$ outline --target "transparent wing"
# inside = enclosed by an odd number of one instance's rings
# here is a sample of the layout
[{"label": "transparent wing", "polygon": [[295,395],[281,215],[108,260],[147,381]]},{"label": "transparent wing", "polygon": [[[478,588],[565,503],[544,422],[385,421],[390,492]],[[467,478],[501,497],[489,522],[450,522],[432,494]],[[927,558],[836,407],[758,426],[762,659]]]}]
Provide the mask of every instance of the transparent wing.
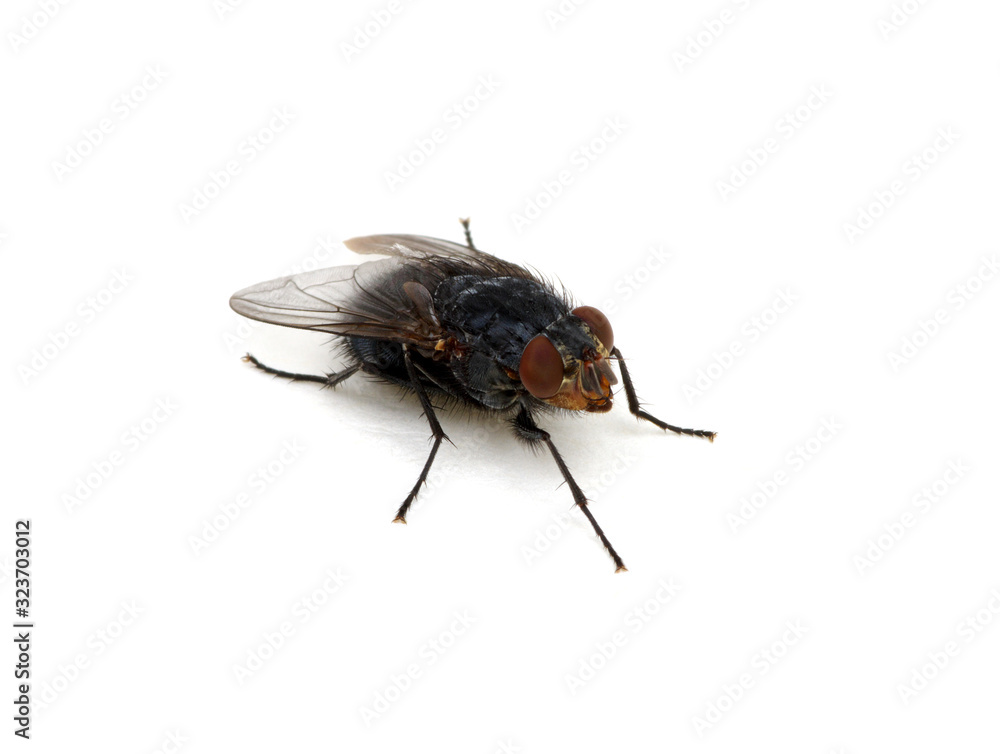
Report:
[{"label": "transparent wing", "polygon": [[499,276],[538,279],[524,268],[450,241],[414,235],[375,235],[346,240],[344,245],[359,254],[380,254],[389,258],[293,275],[255,285],[233,294],[229,304],[235,311],[249,318],[273,324],[336,334],[365,336],[432,348],[445,334],[434,310],[433,295],[442,279],[460,275]]},{"label": "transparent wing", "polygon": [[344,241],[345,246],[358,254],[378,254],[420,262],[429,269],[436,269],[440,275],[459,274],[480,274],[535,279],[534,275],[524,268],[491,255],[450,241],[422,236],[398,234],[357,237]]},{"label": "transparent wing", "polygon": [[442,257],[472,261],[494,258],[489,255],[450,241],[415,235],[387,234],[358,237],[343,241],[346,247],[359,254],[383,254],[389,256],[423,259],[434,257]]},{"label": "transparent wing", "polygon": [[238,314],[267,323],[343,335],[358,335],[423,346],[433,345],[441,336],[440,325],[426,303],[422,289],[432,278],[419,268],[400,259],[392,258],[355,265],[323,269],[280,278],[251,286],[236,293],[230,298],[230,305]]}]

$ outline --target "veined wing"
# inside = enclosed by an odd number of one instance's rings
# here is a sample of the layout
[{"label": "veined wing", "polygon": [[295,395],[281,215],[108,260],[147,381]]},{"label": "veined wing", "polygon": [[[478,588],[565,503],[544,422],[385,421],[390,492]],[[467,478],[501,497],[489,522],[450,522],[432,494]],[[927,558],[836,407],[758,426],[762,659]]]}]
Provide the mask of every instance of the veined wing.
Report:
[{"label": "veined wing", "polygon": [[271,324],[343,335],[365,336],[431,348],[444,334],[429,302],[428,284],[434,285],[434,276],[401,259],[392,258],[355,265],[317,270],[276,279],[245,288],[231,297],[230,305],[238,314]]},{"label": "veined wing", "polygon": [[377,254],[423,262],[427,267],[439,269],[442,274],[455,274],[459,269],[464,274],[474,273],[524,278],[536,277],[524,268],[491,255],[450,241],[422,236],[401,234],[385,234],[352,238],[343,242],[346,247],[359,254]]}]

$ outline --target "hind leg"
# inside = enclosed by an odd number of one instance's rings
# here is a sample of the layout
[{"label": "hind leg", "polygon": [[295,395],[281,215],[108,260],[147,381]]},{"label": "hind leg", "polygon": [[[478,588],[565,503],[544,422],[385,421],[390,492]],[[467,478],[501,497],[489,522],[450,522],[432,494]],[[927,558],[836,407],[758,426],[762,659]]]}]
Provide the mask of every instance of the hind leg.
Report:
[{"label": "hind leg", "polygon": [[247,362],[252,364],[259,369],[267,373],[295,381],[309,381],[321,383],[325,387],[334,387],[347,379],[361,368],[357,365],[349,367],[341,371],[322,376],[294,373],[276,369],[265,365],[260,362],[252,355],[248,353],[242,359]]}]

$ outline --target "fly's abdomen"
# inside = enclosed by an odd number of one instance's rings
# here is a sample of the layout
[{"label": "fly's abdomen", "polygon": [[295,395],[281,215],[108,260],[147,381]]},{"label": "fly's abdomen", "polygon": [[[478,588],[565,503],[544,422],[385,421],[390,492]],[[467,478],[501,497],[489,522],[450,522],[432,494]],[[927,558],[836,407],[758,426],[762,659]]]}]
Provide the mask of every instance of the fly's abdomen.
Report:
[{"label": "fly's abdomen", "polygon": [[407,380],[408,376],[406,371],[401,344],[394,342],[359,336],[349,336],[345,339],[349,353],[364,365],[375,367],[377,371],[388,377],[400,380]]}]

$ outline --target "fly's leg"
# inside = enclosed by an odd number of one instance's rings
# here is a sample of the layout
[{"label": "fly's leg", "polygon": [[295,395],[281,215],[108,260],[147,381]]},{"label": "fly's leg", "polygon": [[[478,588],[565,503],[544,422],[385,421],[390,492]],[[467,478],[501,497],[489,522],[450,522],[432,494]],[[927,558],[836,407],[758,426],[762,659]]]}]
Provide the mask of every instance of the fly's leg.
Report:
[{"label": "fly's leg", "polygon": [[590,511],[588,505],[588,500],[574,479],[560,454],[554,445],[548,432],[539,428],[528,411],[522,408],[521,412],[510,422],[519,437],[531,446],[543,443],[548,447],[564,479],[571,491],[576,505],[581,509],[590,522],[600,540],[607,550],[616,567],[616,573],[628,570]]},{"label": "fly's leg", "polygon": [[416,393],[420,402],[425,416],[429,422],[434,439],[434,443],[427,460],[416,483],[398,510],[394,523],[406,523],[405,516],[420,488],[425,482],[441,442],[448,438],[443,431],[424,389],[418,378],[417,370],[411,358],[409,346],[404,344],[403,350],[404,361],[409,379],[409,385]]},{"label": "fly's leg", "polygon": [[470,218],[459,219],[463,226],[467,245],[467,246],[474,251],[478,251],[474,245],[471,235],[470,227]]},{"label": "fly's leg", "polygon": [[638,418],[644,419],[665,430],[669,430],[675,433],[706,438],[710,441],[714,441],[716,433],[711,431],[690,429],[678,427],[662,421],[658,419],[641,409],[634,386],[622,355],[616,346],[611,353],[618,361],[626,394],[630,412]]},{"label": "fly's leg", "polygon": [[248,353],[241,360],[251,363],[259,369],[267,373],[295,381],[309,381],[321,383],[325,387],[332,388],[349,378],[361,368],[357,365],[349,367],[340,372],[336,372],[323,376],[301,374],[288,372],[269,367],[261,363],[252,355]]}]

